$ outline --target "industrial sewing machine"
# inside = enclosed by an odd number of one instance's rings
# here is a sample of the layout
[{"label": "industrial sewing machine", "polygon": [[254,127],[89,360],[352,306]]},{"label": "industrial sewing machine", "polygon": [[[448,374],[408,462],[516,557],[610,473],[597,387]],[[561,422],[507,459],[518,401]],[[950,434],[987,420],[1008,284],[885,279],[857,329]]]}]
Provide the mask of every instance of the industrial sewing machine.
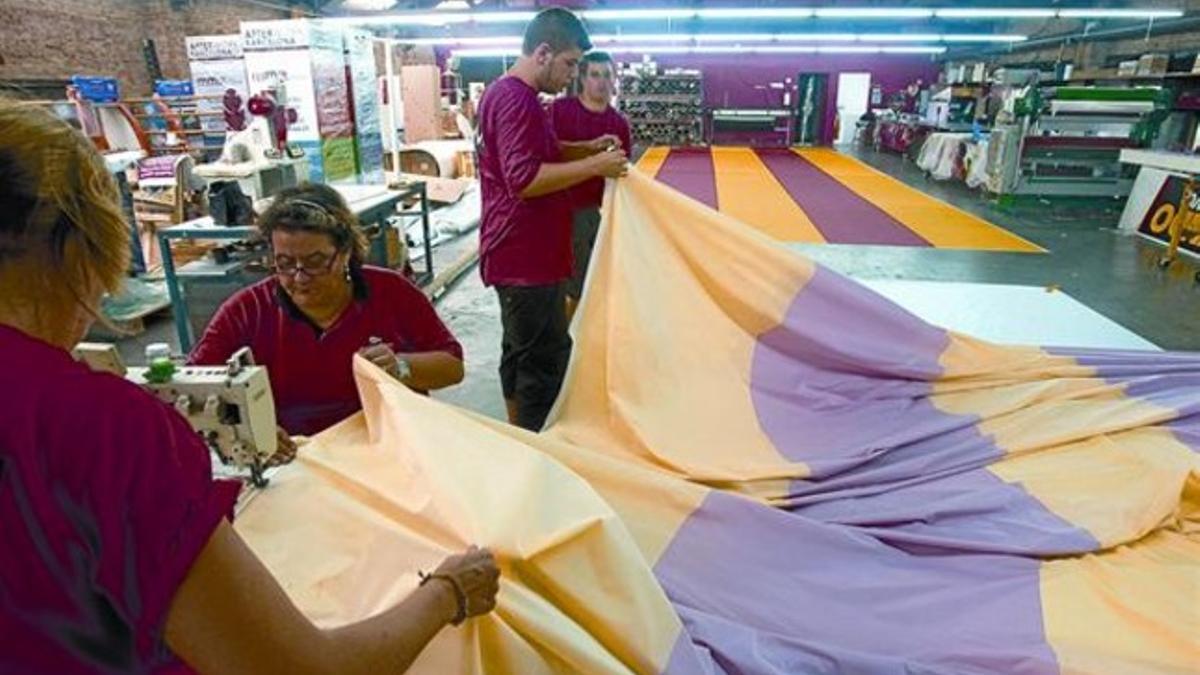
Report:
[{"label": "industrial sewing machine", "polygon": [[254,365],[249,348],[242,348],[231,357],[224,366],[178,366],[169,358],[169,348],[164,344],[147,346],[148,366],[126,368],[113,345],[81,342],[73,351],[74,357],[94,370],[113,373],[137,384],[161,400],[171,405],[184,417],[223,464],[249,470],[251,483],[262,488],[267,482],[263,474],[268,460],[277,450],[275,406],[265,367]]}]

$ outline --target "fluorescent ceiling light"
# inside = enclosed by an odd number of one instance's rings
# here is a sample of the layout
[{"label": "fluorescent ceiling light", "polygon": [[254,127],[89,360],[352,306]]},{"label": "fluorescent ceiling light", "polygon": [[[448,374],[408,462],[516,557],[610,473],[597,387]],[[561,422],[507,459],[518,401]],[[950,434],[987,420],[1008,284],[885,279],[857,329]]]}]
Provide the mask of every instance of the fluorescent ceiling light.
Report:
[{"label": "fluorescent ceiling light", "polygon": [[[645,34],[631,33],[627,34],[601,34],[591,36],[592,43],[599,45],[686,42],[705,45],[715,43],[858,42],[862,43],[917,42],[1018,42],[1027,39],[1022,35],[951,34],[868,34],[838,33],[717,33],[695,34],[685,33]],[[396,40],[406,44],[444,46],[484,46],[519,45],[522,41],[521,36],[448,37],[422,37]]]},{"label": "fluorescent ceiling light", "polygon": [[471,5],[465,0],[444,0],[434,7],[434,11],[468,11],[471,9]]},{"label": "fluorescent ceiling light", "polygon": [[889,34],[862,34],[857,36],[859,41],[870,42],[936,42],[940,40],[941,36],[936,34],[922,34],[893,33]]},{"label": "fluorescent ceiling light", "polygon": [[[939,54],[945,52],[945,47],[929,46],[888,46],[880,45],[822,46],[795,45],[781,46],[755,46],[747,47],[728,45],[700,45],[696,46],[674,45],[642,45],[640,46],[619,46],[610,51],[617,53],[657,54],[870,54]],[[454,50],[452,56],[458,58],[484,58],[515,57],[520,54],[520,49],[516,47],[510,48],[468,49]]]},{"label": "fluorescent ceiling light", "polygon": [[695,18],[697,11],[686,9],[632,9],[630,10],[586,10],[579,13],[584,19],[598,21],[627,20],[681,19],[688,19]]},{"label": "fluorescent ceiling light", "polygon": [[795,19],[800,18],[811,18],[814,14],[814,10],[810,8],[711,8],[696,10],[696,15],[703,19],[750,19],[783,18]]},{"label": "fluorescent ceiling light", "polygon": [[518,12],[458,12],[415,14],[400,13],[377,16],[359,16],[335,17],[322,20],[327,22],[363,26],[375,25],[400,27],[417,25],[426,26],[442,26],[452,24],[481,23],[526,23],[534,18],[535,12],[522,11]]},{"label": "fluorescent ceiling light", "polygon": [[1107,18],[1120,19],[1178,18],[1183,15],[1183,11],[1166,9],[1106,9],[1102,8],[1084,9],[1016,8],[947,8],[934,10],[935,17],[949,19],[993,19],[1016,18],[1089,18],[1102,19]]},{"label": "fluorescent ceiling light", "polygon": [[950,8],[935,10],[935,15],[939,18],[985,19],[992,18],[1052,18],[1057,15],[1057,10],[1053,9],[1025,8]]},{"label": "fluorescent ceiling light", "polygon": [[1027,39],[1025,35],[1009,34],[936,34],[896,33],[888,34],[857,34],[857,40],[863,42],[984,42],[1019,42]]},{"label": "fluorescent ceiling light", "polygon": [[819,18],[929,18],[935,13],[931,9],[919,8],[842,8],[831,7],[815,9],[815,15]]},{"label": "fluorescent ceiling light", "polygon": [[[818,8],[723,8],[689,9],[672,8],[609,10],[586,10],[579,13],[583,18],[593,21],[692,19],[806,19],[811,17],[871,20],[944,18],[949,19],[1085,18],[1135,19],[1176,18],[1183,15],[1183,11],[1166,9],[1074,9],[1032,8],[933,8],[822,7]],[[488,12],[458,11],[430,13],[395,13],[390,15],[337,17],[327,21],[354,25],[427,26],[474,23],[526,23],[536,15],[531,11],[492,11]],[[347,8],[380,10],[396,5],[396,0],[344,0]],[[943,36],[944,41],[976,41],[972,39]],[[1014,38],[996,41],[1020,41]]]},{"label": "fluorescent ceiling light", "polygon": [[[693,36],[697,42],[793,42],[798,41],[829,42],[854,42],[858,37],[851,33],[784,33],[776,34],[764,33],[742,34],[697,34]],[[631,41],[637,36],[630,35]]]},{"label": "fluorescent ceiling light", "polygon": [[818,53],[873,53],[896,54],[940,54],[946,51],[946,47],[926,46],[890,46],[868,45],[854,45],[850,46],[821,46],[817,48]]},{"label": "fluorescent ceiling light", "polygon": [[1183,15],[1183,11],[1152,9],[1064,9],[1058,11],[1058,16],[1062,18],[1092,18],[1101,19],[1105,18],[1124,19],[1178,18]]},{"label": "fluorescent ceiling light", "polygon": [[603,44],[637,42],[681,42],[694,40],[697,36],[691,34],[679,33],[668,33],[664,34],[606,34],[589,36],[594,44]]},{"label": "fluorescent ceiling light", "polygon": [[397,0],[345,0],[341,3],[343,8],[358,11],[383,11],[389,9],[397,4]]},{"label": "fluorescent ceiling light", "polygon": [[429,37],[402,39],[395,39],[396,43],[429,46],[449,46],[453,45],[464,46],[486,46],[509,45],[521,45],[523,40],[521,36],[488,36],[484,37]]},{"label": "fluorescent ceiling light", "polygon": [[1026,40],[1028,36],[1016,34],[944,34],[939,37],[944,42],[1021,42]]}]

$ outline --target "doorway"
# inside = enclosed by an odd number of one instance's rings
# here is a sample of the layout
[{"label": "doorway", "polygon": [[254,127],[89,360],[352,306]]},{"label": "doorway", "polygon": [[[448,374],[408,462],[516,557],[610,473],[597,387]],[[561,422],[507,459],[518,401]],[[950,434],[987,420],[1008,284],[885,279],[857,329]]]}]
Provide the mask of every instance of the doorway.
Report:
[{"label": "doorway", "polygon": [[797,78],[797,102],[795,122],[794,144],[805,146],[820,145],[823,141],[823,125],[826,118],[828,75],[824,73],[800,73]]},{"label": "doorway", "polygon": [[871,73],[839,73],[837,95],[836,102],[840,125],[840,131],[835,143],[842,144],[853,142],[856,131],[856,124],[860,117],[868,110],[871,84]]}]

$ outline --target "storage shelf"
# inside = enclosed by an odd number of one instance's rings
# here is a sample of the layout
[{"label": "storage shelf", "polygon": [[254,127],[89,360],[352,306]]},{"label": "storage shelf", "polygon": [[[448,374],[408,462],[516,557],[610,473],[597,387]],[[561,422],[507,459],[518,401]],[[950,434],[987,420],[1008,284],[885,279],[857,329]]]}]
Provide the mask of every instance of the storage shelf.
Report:
[{"label": "storage shelf", "polygon": [[210,132],[202,130],[194,130],[188,129],[177,131],[150,129],[143,130],[148,134],[161,135],[173,134],[178,135],[211,135]]},{"label": "storage shelf", "polygon": [[640,102],[694,102],[699,103],[702,99],[698,94],[685,93],[681,94],[631,94],[622,96],[622,100],[627,103]]}]

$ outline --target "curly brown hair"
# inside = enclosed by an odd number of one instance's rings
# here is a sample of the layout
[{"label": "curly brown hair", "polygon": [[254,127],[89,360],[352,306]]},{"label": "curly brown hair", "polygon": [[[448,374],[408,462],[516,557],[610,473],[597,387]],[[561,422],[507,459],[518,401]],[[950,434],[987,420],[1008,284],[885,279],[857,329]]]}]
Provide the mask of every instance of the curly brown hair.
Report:
[{"label": "curly brown hair", "polygon": [[366,256],[367,242],[358,219],[350,209],[344,198],[334,189],[327,185],[307,182],[280,192],[259,219],[258,229],[269,244],[274,230],[289,232],[303,231],[328,235],[339,252],[349,251],[351,265],[361,266]]}]

